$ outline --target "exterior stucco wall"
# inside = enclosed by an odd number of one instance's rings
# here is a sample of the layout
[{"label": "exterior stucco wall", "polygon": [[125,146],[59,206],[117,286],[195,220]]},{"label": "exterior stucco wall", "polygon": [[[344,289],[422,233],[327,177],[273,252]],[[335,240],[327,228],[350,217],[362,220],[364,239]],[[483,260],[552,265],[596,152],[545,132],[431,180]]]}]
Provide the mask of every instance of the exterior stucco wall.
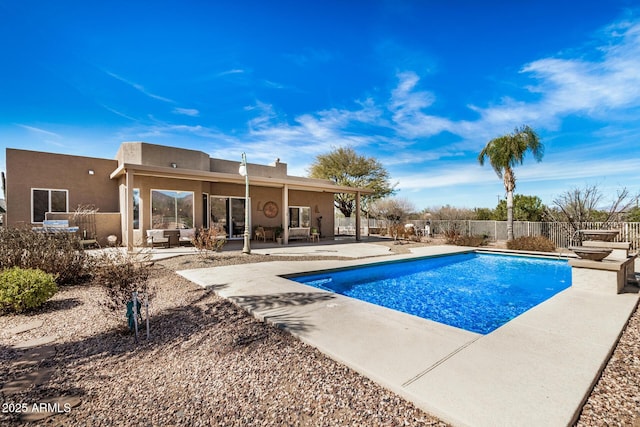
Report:
[{"label": "exterior stucco wall", "polygon": [[[289,206],[307,206],[311,208],[311,227],[320,228],[321,237],[334,237],[334,197],[332,193],[318,192],[309,192],[293,190],[289,192]],[[320,218],[320,224],[318,221]]]},{"label": "exterior stucco wall", "polygon": [[[221,196],[244,197],[245,195],[245,186],[240,184],[224,183],[207,183],[208,193],[212,196]],[[253,195],[252,190],[255,190],[250,184],[250,197],[254,196]]]},{"label": "exterior stucco wall", "polygon": [[[252,213],[252,224],[253,228],[258,226],[269,227],[274,227],[281,226],[283,222],[282,195],[282,188],[276,188],[254,187],[252,192],[250,189]],[[262,209],[267,202],[273,202],[278,208],[278,212],[276,216],[272,218],[267,217]]]},{"label": "exterior stucco wall", "polygon": [[[287,178],[287,164],[277,161],[270,165],[263,165],[248,163],[247,167],[250,180],[252,176],[274,178]],[[210,171],[215,172],[238,174],[239,166],[239,161],[234,161],[212,158],[210,161]]]},{"label": "exterior stucco wall", "polygon": [[[68,208],[71,213],[80,205],[93,205],[101,212],[119,212],[119,207],[117,183],[108,178],[110,174],[117,166],[117,162],[113,160],[56,154],[7,148],[6,153],[7,170],[6,175],[7,204],[6,225],[13,226],[31,223],[31,189],[36,188],[68,190]],[[88,170],[93,170],[94,174],[90,175]]]},{"label": "exterior stucco wall", "polygon": [[194,150],[163,146],[141,142],[125,142],[121,146],[116,157],[120,164],[127,163],[153,166],[172,167],[173,163],[178,168],[205,171],[209,171],[209,156],[202,152]]},{"label": "exterior stucco wall", "polygon": [[117,152],[116,157],[118,164],[128,163],[137,164],[142,164],[142,150],[141,146],[142,142],[126,142],[121,144]]}]

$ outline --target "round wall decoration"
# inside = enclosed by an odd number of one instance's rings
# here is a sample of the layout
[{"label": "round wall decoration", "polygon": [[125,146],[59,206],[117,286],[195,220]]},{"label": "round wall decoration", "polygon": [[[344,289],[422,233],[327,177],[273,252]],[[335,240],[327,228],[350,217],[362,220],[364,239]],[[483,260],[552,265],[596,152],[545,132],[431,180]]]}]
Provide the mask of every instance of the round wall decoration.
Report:
[{"label": "round wall decoration", "polygon": [[278,207],[276,203],[272,201],[268,201],[263,207],[263,211],[265,216],[269,218],[273,218],[277,216],[278,212]]}]

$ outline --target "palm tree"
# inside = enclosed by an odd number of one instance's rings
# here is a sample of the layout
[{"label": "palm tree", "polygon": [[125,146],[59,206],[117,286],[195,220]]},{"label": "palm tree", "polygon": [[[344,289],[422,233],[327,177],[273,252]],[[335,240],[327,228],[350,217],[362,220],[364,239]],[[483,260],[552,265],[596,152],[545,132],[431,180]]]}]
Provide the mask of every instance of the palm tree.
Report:
[{"label": "palm tree", "polygon": [[513,240],[513,192],[516,186],[516,181],[513,169],[517,164],[522,164],[526,152],[530,150],[537,162],[541,161],[544,153],[544,147],[535,131],[527,125],[515,129],[514,133],[505,135],[491,140],[487,144],[479,154],[478,161],[483,166],[487,156],[491,165],[499,177],[503,179],[504,184],[507,195],[507,236],[508,240]]}]

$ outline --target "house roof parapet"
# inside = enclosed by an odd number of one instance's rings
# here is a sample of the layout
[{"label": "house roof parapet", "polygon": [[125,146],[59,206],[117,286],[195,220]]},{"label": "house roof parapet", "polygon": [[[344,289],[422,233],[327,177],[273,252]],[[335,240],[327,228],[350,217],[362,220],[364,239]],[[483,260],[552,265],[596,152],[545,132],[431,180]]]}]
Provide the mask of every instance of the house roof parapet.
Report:
[{"label": "house roof parapet", "polygon": [[175,147],[164,146],[142,142],[123,142],[119,148],[116,157],[120,165],[124,163],[166,167],[179,167],[189,169],[206,171],[210,170],[209,157],[206,153],[200,151]]},{"label": "house roof parapet", "polygon": [[[244,178],[237,173],[241,162],[208,157],[206,153],[194,150],[151,144],[144,142],[123,142],[120,147],[116,156],[119,166],[111,175],[111,180],[121,176],[128,171],[136,175],[230,183],[244,183]],[[268,187],[281,187],[287,186],[291,189],[340,193],[353,193],[372,194],[373,190],[336,185],[327,180],[293,176],[287,175],[287,164],[277,159],[274,163],[267,165],[248,163],[247,168],[251,183]]]}]

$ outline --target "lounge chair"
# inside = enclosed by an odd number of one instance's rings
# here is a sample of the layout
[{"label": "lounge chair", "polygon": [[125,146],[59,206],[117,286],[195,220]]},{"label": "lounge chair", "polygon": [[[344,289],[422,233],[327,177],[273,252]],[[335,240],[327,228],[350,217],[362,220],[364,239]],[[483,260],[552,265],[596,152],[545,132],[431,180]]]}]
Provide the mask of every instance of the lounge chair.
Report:
[{"label": "lounge chair", "polygon": [[179,229],[179,244],[191,244],[193,239],[195,236],[195,229],[191,228],[186,228],[188,229]]},{"label": "lounge chair", "polygon": [[147,245],[151,247],[157,244],[166,244],[167,248],[169,245],[169,238],[165,234],[165,229],[150,229],[146,231],[147,237]]}]

